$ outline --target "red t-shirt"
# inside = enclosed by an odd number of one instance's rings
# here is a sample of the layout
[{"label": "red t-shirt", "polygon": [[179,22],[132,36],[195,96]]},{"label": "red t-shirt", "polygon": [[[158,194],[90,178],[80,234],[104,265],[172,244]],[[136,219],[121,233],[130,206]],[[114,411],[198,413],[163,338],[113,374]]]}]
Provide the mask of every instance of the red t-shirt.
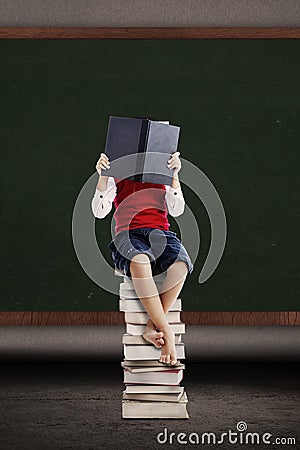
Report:
[{"label": "red t-shirt", "polygon": [[167,218],[168,212],[165,197],[166,188],[164,184],[159,184],[129,180],[115,178],[117,191],[114,203],[116,210],[114,214],[114,218],[116,222],[115,232],[117,233],[122,230],[147,227],[165,230],[169,230],[170,225]]}]

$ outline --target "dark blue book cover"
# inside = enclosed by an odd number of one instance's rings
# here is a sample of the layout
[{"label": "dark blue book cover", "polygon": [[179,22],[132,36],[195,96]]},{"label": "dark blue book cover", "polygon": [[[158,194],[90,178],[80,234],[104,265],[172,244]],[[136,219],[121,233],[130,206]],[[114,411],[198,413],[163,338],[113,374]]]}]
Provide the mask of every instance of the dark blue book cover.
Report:
[{"label": "dark blue book cover", "polygon": [[177,151],[180,128],[177,126],[171,125],[165,122],[155,121],[148,119],[110,116],[105,148],[105,152],[109,158],[111,164],[109,169],[105,170],[105,175],[123,179],[161,184],[172,185],[173,170],[167,167],[167,162],[173,153]]}]

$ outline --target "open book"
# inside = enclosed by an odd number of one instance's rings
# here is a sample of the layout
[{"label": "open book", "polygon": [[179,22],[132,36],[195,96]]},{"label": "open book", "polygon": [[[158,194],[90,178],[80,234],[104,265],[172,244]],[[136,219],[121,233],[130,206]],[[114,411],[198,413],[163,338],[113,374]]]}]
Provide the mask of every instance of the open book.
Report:
[{"label": "open book", "polygon": [[105,152],[110,161],[110,168],[105,170],[105,176],[110,176],[121,179],[127,179],[138,181],[170,185],[172,184],[173,170],[167,167],[167,163],[173,153],[177,151],[180,127],[161,121],[153,121],[149,119],[129,118],[124,117],[110,116],[107,135],[106,139]]}]

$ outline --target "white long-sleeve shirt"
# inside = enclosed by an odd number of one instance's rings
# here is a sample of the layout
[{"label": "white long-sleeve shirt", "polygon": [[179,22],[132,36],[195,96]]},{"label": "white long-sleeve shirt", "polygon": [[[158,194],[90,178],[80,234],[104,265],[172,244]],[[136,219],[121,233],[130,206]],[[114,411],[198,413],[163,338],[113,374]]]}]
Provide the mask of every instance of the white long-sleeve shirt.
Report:
[{"label": "white long-sleeve shirt", "polygon": [[[115,182],[114,177],[108,177],[107,187],[105,191],[101,191],[96,188],[93,199],[91,204],[93,213],[96,218],[103,218],[110,212],[112,208],[112,204],[115,198],[117,192],[117,188]],[[166,189],[165,198],[168,211],[171,216],[176,217],[180,216],[184,212],[185,202],[181,188],[181,186],[174,188],[166,184]]]}]

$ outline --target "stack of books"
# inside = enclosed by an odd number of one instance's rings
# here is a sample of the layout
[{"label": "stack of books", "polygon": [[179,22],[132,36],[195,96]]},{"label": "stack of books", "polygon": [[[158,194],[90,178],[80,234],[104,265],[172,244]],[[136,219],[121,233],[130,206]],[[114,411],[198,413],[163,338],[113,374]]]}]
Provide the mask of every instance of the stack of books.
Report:
[{"label": "stack of books", "polygon": [[[182,336],[185,332],[185,324],[181,322],[181,299],[177,298],[167,315],[168,321],[175,335],[175,341],[177,356],[177,362],[176,366],[164,364],[159,362],[161,350],[144,339],[142,335],[149,317],[144,307],[136,294],[131,278],[123,275],[120,271],[116,270],[116,275],[124,277],[124,281],[120,285],[119,310],[125,313],[126,333],[123,334],[122,342],[124,351],[124,359],[121,364],[123,368],[125,388],[122,399],[122,418],[166,418],[185,419],[189,418],[187,407],[188,399],[185,391],[181,384],[185,367],[181,360],[185,359],[185,350]],[[163,282],[165,274],[155,278],[158,289]]]}]

